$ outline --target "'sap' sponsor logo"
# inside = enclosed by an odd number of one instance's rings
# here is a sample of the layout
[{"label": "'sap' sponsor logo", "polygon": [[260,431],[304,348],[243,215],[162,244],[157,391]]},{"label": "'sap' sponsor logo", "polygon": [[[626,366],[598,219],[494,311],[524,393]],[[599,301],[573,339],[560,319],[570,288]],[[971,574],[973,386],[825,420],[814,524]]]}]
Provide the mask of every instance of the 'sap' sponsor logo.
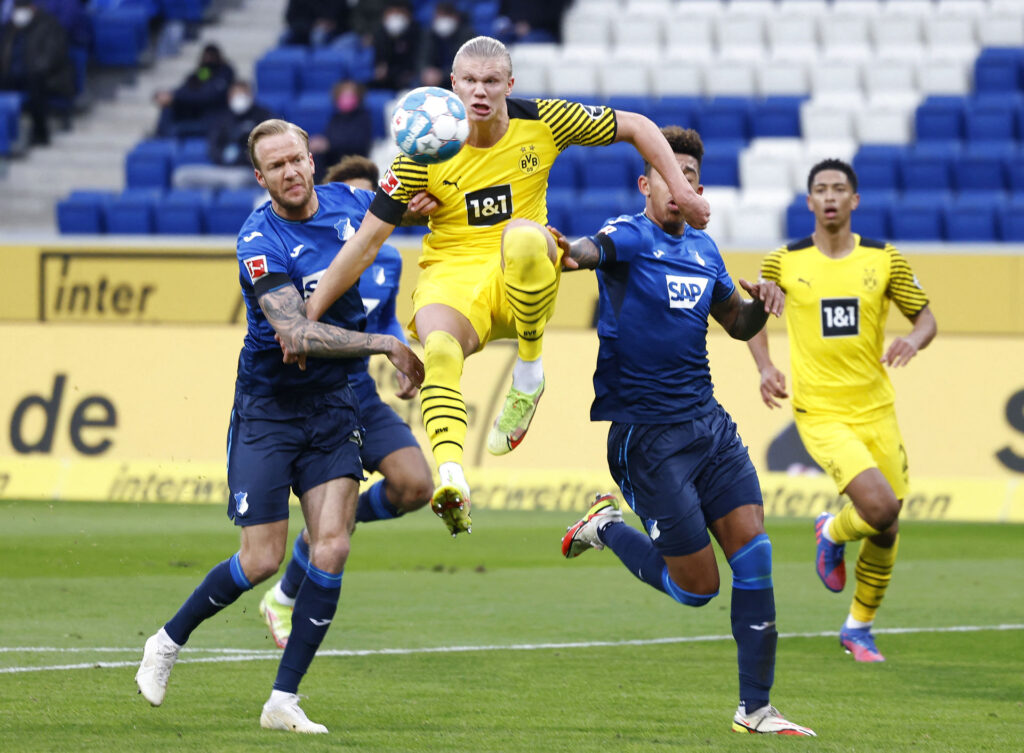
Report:
[{"label": "'sap' sponsor logo", "polygon": [[314,292],[319,281],[326,270],[324,268],[304,277],[302,279],[302,294],[304,300],[308,300],[312,294]]},{"label": "'sap' sponsor logo", "polygon": [[254,283],[259,279],[269,273],[268,272],[266,255],[261,255],[252,257],[243,260],[245,267],[248,272],[252,282]]},{"label": "'sap' sponsor logo", "polygon": [[683,276],[666,275],[667,288],[670,308],[693,309],[707,288],[708,278]]}]

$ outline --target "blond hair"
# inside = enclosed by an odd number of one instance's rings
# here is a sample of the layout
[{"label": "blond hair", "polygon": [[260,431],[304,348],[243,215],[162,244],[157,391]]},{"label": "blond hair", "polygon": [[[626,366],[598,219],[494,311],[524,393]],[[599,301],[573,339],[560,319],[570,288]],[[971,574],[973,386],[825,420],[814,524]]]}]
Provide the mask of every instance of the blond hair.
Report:
[{"label": "blond hair", "polygon": [[512,63],[509,51],[501,41],[487,36],[477,36],[464,43],[459,49],[453,59],[452,68],[453,72],[460,59],[465,57],[481,59],[502,59],[507,69],[508,77],[512,77]]},{"label": "blond hair", "polygon": [[287,133],[291,133],[299,136],[303,143],[307,152],[309,148],[309,137],[307,132],[296,124],[280,119],[267,119],[256,125],[249,134],[247,142],[248,155],[254,168],[260,169],[255,154],[256,145],[262,138]]}]

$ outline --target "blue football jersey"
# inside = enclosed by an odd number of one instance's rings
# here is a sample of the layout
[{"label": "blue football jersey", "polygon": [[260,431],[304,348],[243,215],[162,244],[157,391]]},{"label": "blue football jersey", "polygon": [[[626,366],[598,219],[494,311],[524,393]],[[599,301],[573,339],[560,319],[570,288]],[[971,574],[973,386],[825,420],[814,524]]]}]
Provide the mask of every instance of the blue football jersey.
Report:
[{"label": "blue football jersey", "polygon": [[596,273],[599,281],[599,355],[594,377],[595,398],[591,410],[591,420],[609,420],[627,423],[672,423],[702,416],[715,407],[706,342],[711,304],[728,299],[735,290],[715,242],[704,232],[687,226],[682,236],[668,235],[642,213],[609,220],[593,239],[603,253]]},{"label": "blue football jersey", "polygon": [[[308,359],[306,371],[282,362],[282,352],[274,337],[274,332],[258,303],[253,285],[261,278],[274,273],[286,273],[304,299],[308,299],[319,280],[343,244],[355,233],[373,197],[373,192],[350,188],[340,182],[315,187],[320,207],[313,216],[301,222],[282,219],[273,211],[269,201],[255,209],[243,225],[237,239],[237,255],[248,327],[238,364],[237,387],[242,392],[258,395],[278,394],[284,391],[326,391],[346,385],[348,371],[365,367],[364,359]],[[353,286],[321,316],[321,322],[352,330],[364,331],[366,322],[365,309],[357,286]]]}]

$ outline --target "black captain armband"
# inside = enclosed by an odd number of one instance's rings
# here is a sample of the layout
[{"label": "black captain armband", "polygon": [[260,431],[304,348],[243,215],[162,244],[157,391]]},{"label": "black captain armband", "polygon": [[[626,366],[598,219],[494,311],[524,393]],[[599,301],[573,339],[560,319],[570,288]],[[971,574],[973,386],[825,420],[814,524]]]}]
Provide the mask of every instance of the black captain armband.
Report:
[{"label": "black captain armband", "polygon": [[277,272],[279,273],[270,273],[261,277],[254,283],[253,287],[255,294],[258,298],[284,285],[293,285],[291,278],[285,273]]},{"label": "black captain armband", "polygon": [[616,252],[614,242],[609,235],[600,232],[595,235],[591,236],[601,250],[601,258],[598,263],[598,266],[608,263],[612,263],[616,261]]},{"label": "black captain armband", "polygon": [[369,210],[373,215],[384,222],[397,226],[402,224],[402,219],[408,206],[390,196],[382,189],[378,187],[375,195],[370,205]]}]

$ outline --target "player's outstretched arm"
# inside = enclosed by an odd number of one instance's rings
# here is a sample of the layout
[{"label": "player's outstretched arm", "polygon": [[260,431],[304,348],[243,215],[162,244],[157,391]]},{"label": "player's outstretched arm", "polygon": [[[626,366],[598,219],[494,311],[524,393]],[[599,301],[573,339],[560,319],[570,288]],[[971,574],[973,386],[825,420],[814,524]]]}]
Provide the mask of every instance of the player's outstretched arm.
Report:
[{"label": "player's outstretched arm", "polygon": [[342,358],[359,357],[377,354],[385,354],[396,368],[408,377],[418,387],[423,380],[423,366],[416,354],[397,338],[391,335],[365,333],[328,325],[308,319],[303,310],[303,303],[297,290],[291,285],[283,285],[260,296],[258,301],[268,321],[273,327],[287,363],[308,356],[327,358]]},{"label": "player's outstretched arm", "polygon": [[581,238],[576,241],[571,242],[555,227],[548,225],[547,229],[554,238],[558,247],[561,251],[561,263],[563,269],[569,271],[582,268],[595,269],[600,261],[600,249],[587,237]]},{"label": "player's outstretched arm", "polygon": [[375,258],[381,246],[394,230],[395,226],[380,219],[368,211],[364,217],[358,230],[342,247],[320,279],[313,293],[306,303],[306,316],[313,321],[319,319],[330,306],[358,281],[359,277]]},{"label": "player's outstretched arm", "polygon": [[778,316],[782,313],[785,297],[783,292],[774,281],[762,281],[754,284],[740,278],[740,286],[751,295],[753,300],[745,301],[735,289],[728,299],[712,305],[711,313],[732,338],[748,341],[762,329],[770,314]]},{"label": "player's outstretched arm", "polygon": [[626,111],[616,111],[617,127],[616,140],[630,142],[646,161],[650,163],[666,180],[672,197],[680,209],[687,224],[698,229],[706,228],[710,218],[710,206],[706,199],[700,196],[685,178],[670,145],[653,121],[642,115]]},{"label": "player's outstretched arm", "polygon": [[937,323],[930,307],[926,306],[912,318],[913,329],[907,336],[895,338],[883,356],[881,362],[892,367],[898,367],[906,365],[920,350],[926,347],[934,338],[937,333]]}]

